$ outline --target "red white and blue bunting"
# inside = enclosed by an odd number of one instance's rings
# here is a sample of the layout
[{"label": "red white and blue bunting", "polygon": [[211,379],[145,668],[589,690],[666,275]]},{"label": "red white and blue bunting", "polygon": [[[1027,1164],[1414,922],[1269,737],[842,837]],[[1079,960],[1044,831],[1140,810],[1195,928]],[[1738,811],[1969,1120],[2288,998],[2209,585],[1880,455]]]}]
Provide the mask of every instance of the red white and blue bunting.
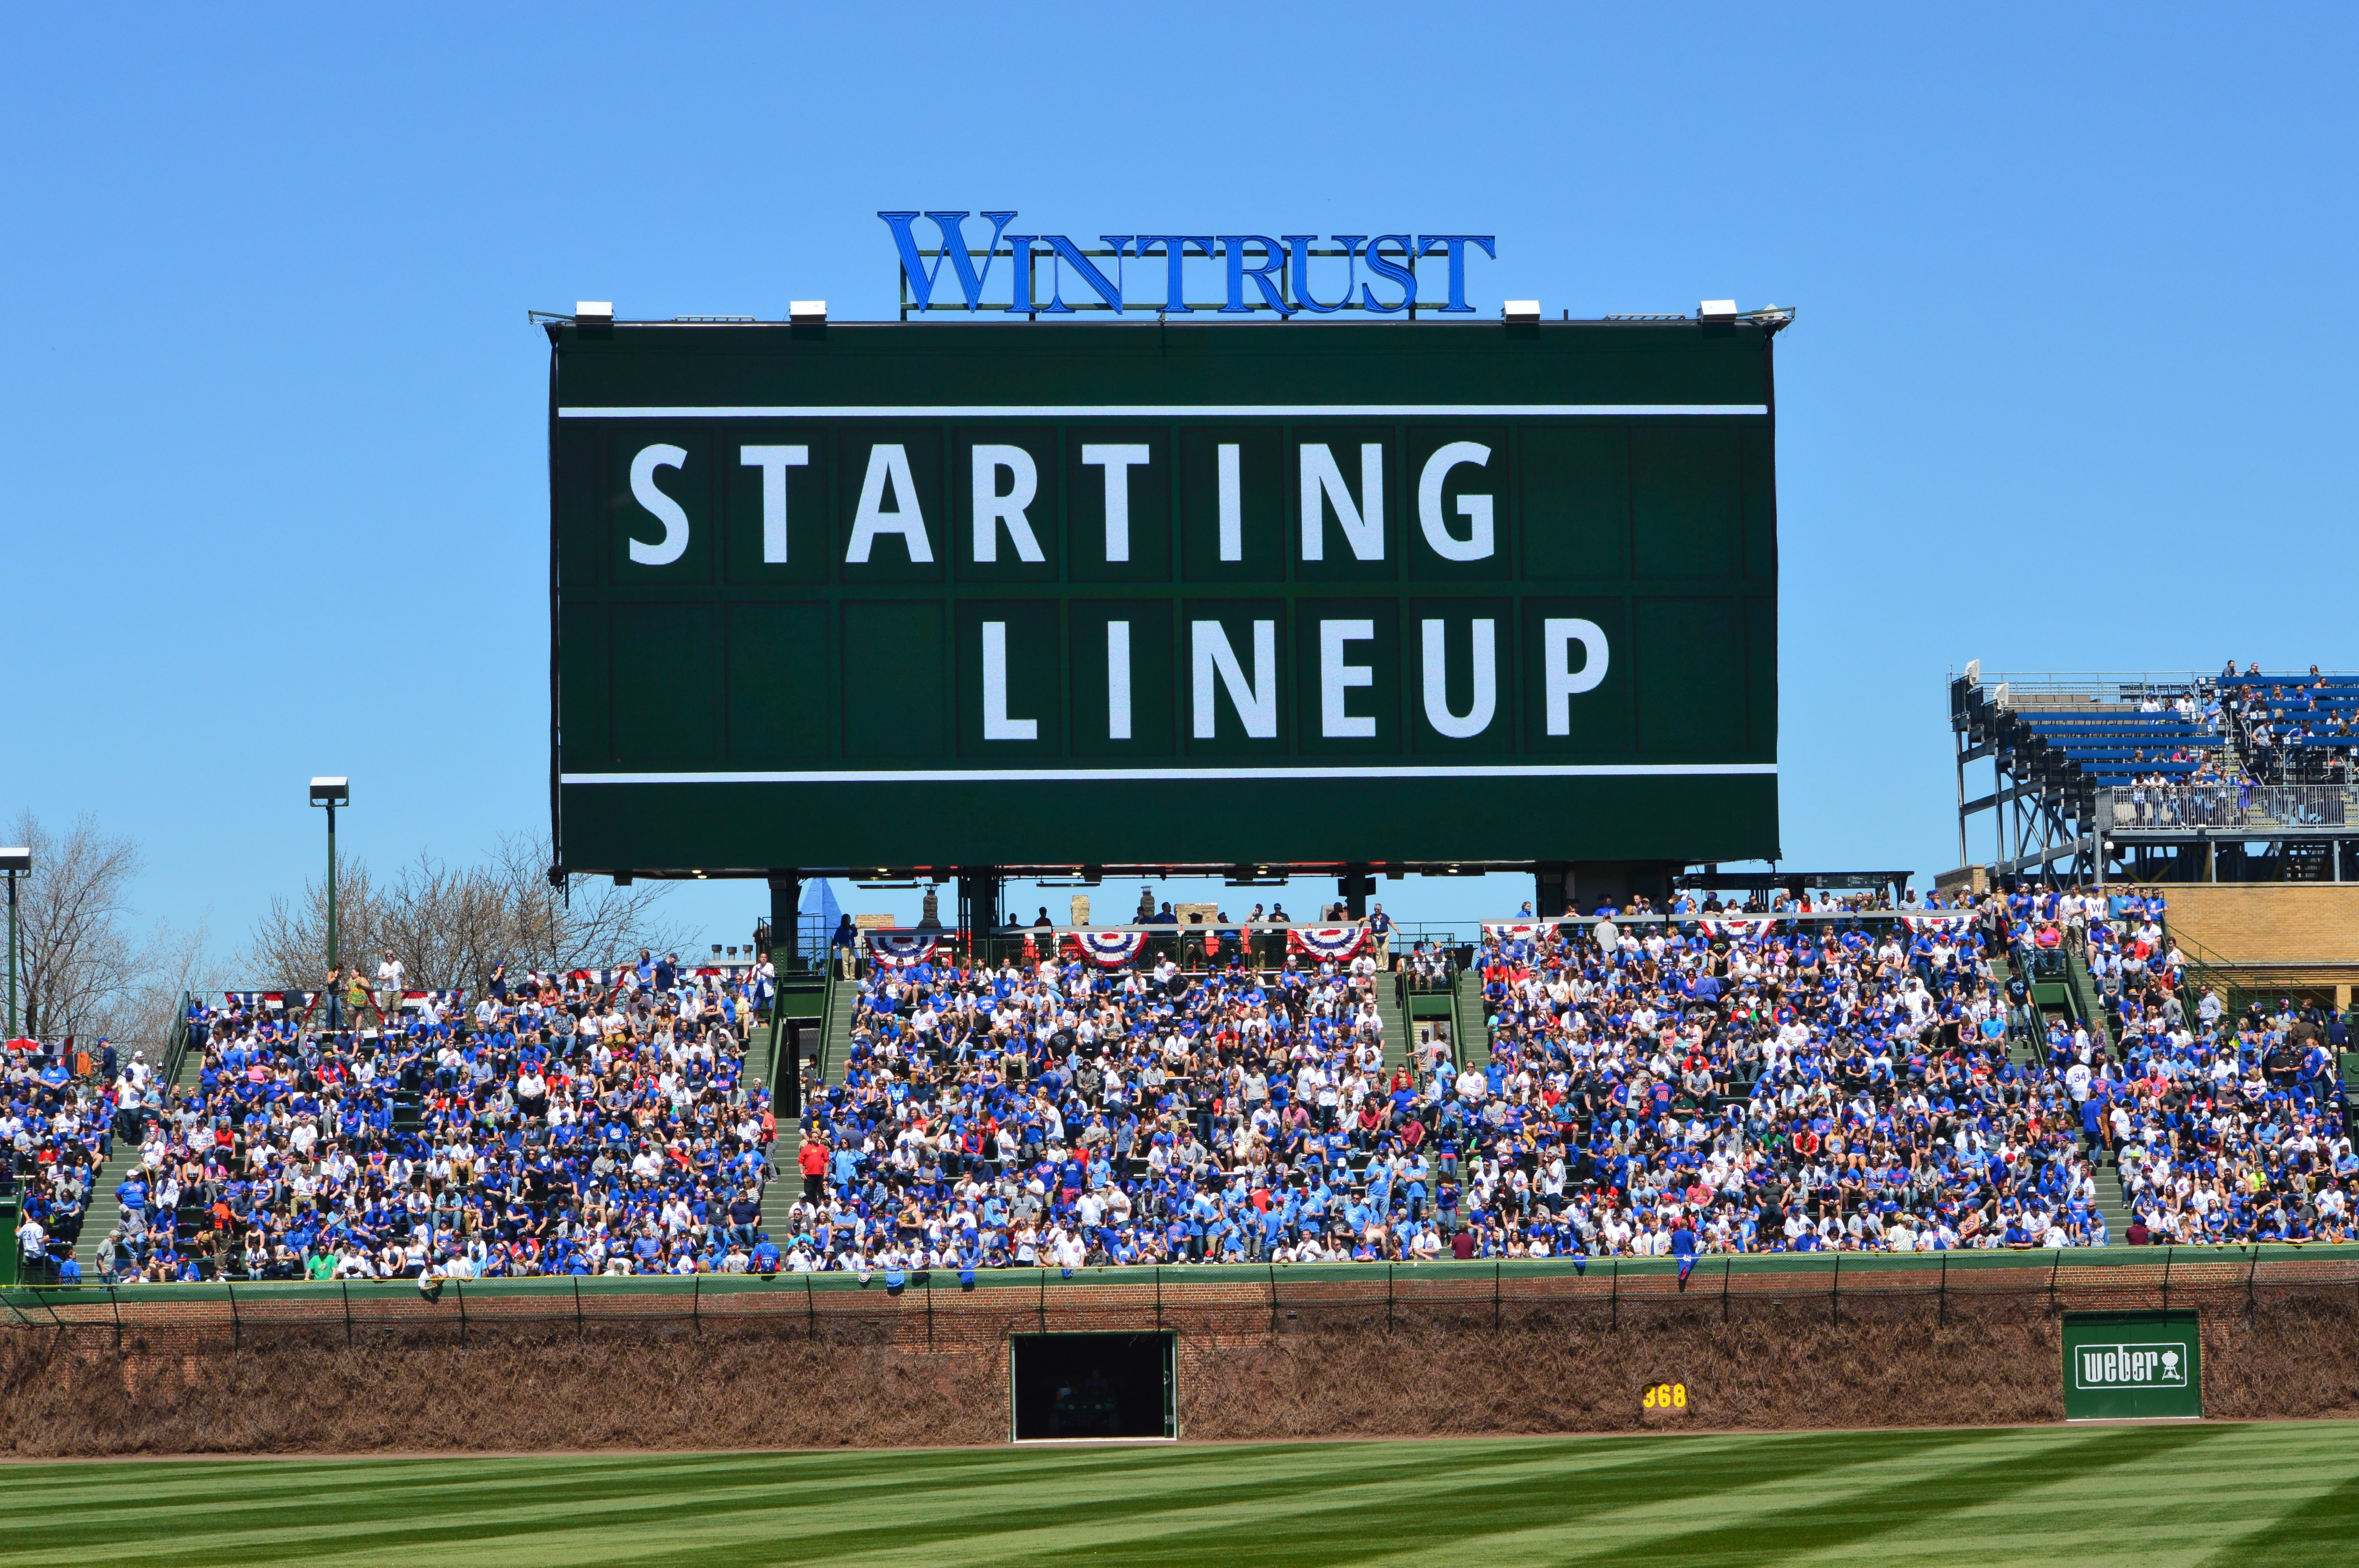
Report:
[{"label": "red white and blue bunting", "polygon": [[1903,915],[1900,922],[1904,927],[1913,933],[1940,932],[1951,932],[1964,930],[1973,921],[1973,917],[1969,914],[1928,915]]},{"label": "red white and blue bunting", "polygon": [[1102,968],[1112,968],[1125,966],[1136,960],[1147,946],[1147,935],[1142,932],[1124,932],[1073,929],[1060,933],[1062,940],[1072,944],[1093,963]]},{"label": "red white and blue bunting", "polygon": [[938,939],[929,935],[907,935],[870,931],[868,937],[871,952],[877,962],[892,968],[914,967],[929,959],[938,948]]},{"label": "red white and blue bunting", "polygon": [[1482,929],[1486,941],[1534,941],[1549,928],[1545,924],[1531,922],[1506,922],[1503,923],[1484,923]]},{"label": "red white and blue bunting", "polygon": [[1709,937],[1742,937],[1757,934],[1776,923],[1772,916],[1734,918],[1727,917],[1699,919],[1694,923],[1698,930]]},{"label": "red white and blue bunting", "polygon": [[413,989],[405,991],[402,1005],[404,1011],[422,1011],[430,1000],[440,1011],[448,1011],[462,1005],[466,993],[463,989]]},{"label": "red white and blue bunting", "polygon": [[282,1010],[291,1000],[306,1009],[315,1003],[321,993],[314,991],[224,991],[225,1001],[232,1007],[243,1006],[250,1010],[257,1008]]},{"label": "red white and blue bunting", "polygon": [[1289,927],[1288,934],[1289,952],[1309,955],[1323,961],[1340,961],[1354,956],[1367,941],[1368,932],[1364,925],[1342,927]]},{"label": "red white and blue bunting", "polygon": [[635,976],[636,970],[628,967],[612,967],[608,968],[575,969],[568,972],[568,979],[585,982],[597,987],[610,987],[621,984],[625,976]]}]

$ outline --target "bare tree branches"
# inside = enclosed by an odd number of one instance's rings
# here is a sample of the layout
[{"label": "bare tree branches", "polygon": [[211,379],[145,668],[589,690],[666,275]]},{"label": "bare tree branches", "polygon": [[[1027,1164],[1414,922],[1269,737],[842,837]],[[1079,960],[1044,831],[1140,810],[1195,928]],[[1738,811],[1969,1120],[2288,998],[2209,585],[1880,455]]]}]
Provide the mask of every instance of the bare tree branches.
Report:
[{"label": "bare tree branches", "polygon": [[[639,947],[676,948],[684,934],[659,918],[660,883],[623,889],[585,877],[574,878],[570,897],[548,881],[549,845],[529,836],[510,836],[480,864],[456,868],[423,854],[381,884],[363,864],[346,860],[338,867],[338,958],[371,973],[387,948],[400,957],[411,985],[478,990],[497,963],[517,971],[610,966],[635,957]],[[126,932],[130,887],[143,859],[131,840],[106,836],[88,816],[63,835],[51,834],[28,812],[18,815],[8,837],[32,849],[33,871],[18,883],[20,989],[26,1032],[46,1040],[104,1037],[158,1052],[168,1038],[183,992],[209,990],[223,983],[202,922],[185,932],[161,921],[143,942]],[[255,925],[239,972],[243,979],[280,989],[318,989],[327,976],[325,889],[315,883],[295,900],[277,899]]]},{"label": "bare tree branches", "polygon": [[[324,882],[308,885],[299,902],[276,897],[254,927],[243,972],[250,979],[270,989],[317,989],[327,975],[327,906]],[[337,894],[338,960],[348,967],[377,950],[379,916],[375,885],[365,866],[346,859],[339,862]]]},{"label": "bare tree branches", "polygon": [[107,1011],[125,1000],[136,983],[139,955],[120,926],[127,906],[127,885],[141,867],[139,852],[128,840],[105,837],[87,815],[62,837],[52,835],[27,811],[16,817],[11,837],[32,850],[32,873],[19,881],[17,918],[24,1026],[27,1033],[51,1040],[91,1032]]},{"label": "bare tree branches", "polygon": [[[571,900],[546,878],[551,852],[545,839],[510,835],[481,864],[456,869],[424,853],[382,885],[360,863],[340,862],[338,881],[338,957],[342,965],[371,970],[387,949],[401,960],[410,984],[429,989],[480,989],[495,965],[505,962],[514,971],[605,966],[634,957],[639,947],[673,948],[682,936],[657,915],[664,888],[657,883],[621,890],[584,876],[573,879]],[[252,934],[249,973],[280,988],[318,988],[326,974],[326,894],[322,884],[308,887],[300,901],[276,900]]]},{"label": "bare tree branches", "polygon": [[125,1042],[160,1055],[179,1018],[183,997],[218,990],[224,981],[211,949],[209,923],[201,917],[194,927],[183,932],[163,920],[157,924],[136,965],[137,980],[101,1025],[99,1033],[119,1043]]}]

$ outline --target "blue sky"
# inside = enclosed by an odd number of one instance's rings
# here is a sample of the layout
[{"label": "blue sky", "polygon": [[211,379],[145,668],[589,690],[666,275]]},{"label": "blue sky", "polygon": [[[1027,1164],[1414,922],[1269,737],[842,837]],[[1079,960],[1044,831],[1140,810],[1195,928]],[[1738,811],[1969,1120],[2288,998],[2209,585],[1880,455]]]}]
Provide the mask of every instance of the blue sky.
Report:
[{"label": "blue sky", "polygon": [[[301,802],[311,773],[353,776],[344,847],[384,867],[428,849],[457,860],[546,818],[545,344],[524,313],[611,297],[625,315],[782,314],[789,297],[825,297],[838,319],[888,315],[896,270],[879,208],[1014,208],[1044,232],[1495,232],[1500,259],[1472,269],[1473,303],[1537,296],[1550,312],[1687,311],[1704,297],[1799,307],[1779,351],[1784,837],[1789,864],[1942,869],[1957,860],[1942,680],[1950,669],[2214,669],[2223,658],[2349,668],[2354,483],[2354,10],[2350,7],[1181,6],[614,7],[12,9],[0,23],[5,413],[11,460],[0,506],[8,729],[0,743],[0,819],[28,807],[57,826],[85,811],[147,847],[141,908],[237,944],[271,896],[317,874],[321,822]],[[1512,908],[1517,886],[1410,881],[1381,891],[1397,913],[1461,920]],[[749,884],[684,892],[675,913],[738,941],[764,897]],[[892,908],[915,897],[838,890],[850,908]]]}]

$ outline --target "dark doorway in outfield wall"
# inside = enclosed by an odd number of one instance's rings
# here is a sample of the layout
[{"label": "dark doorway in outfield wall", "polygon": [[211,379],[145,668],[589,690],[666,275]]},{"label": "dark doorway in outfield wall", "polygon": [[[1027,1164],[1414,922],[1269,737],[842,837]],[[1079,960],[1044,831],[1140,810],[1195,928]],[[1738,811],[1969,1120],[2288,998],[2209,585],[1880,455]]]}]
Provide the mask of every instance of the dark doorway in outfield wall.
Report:
[{"label": "dark doorway in outfield wall", "polygon": [[1157,1439],[1176,1437],[1176,1335],[1169,1333],[1076,1333],[1010,1336],[1010,1370],[1014,1435],[1016,1441],[1093,1439]]}]

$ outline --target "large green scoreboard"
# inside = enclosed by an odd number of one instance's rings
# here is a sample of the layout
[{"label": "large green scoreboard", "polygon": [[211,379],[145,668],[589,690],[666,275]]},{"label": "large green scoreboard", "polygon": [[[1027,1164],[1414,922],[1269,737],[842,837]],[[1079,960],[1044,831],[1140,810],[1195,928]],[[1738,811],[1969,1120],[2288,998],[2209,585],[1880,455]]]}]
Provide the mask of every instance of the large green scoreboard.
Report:
[{"label": "large green scoreboard", "polygon": [[1398,869],[1777,857],[1777,708],[1771,323],[562,324],[552,326],[553,808],[567,870],[653,873],[1356,863]]}]

